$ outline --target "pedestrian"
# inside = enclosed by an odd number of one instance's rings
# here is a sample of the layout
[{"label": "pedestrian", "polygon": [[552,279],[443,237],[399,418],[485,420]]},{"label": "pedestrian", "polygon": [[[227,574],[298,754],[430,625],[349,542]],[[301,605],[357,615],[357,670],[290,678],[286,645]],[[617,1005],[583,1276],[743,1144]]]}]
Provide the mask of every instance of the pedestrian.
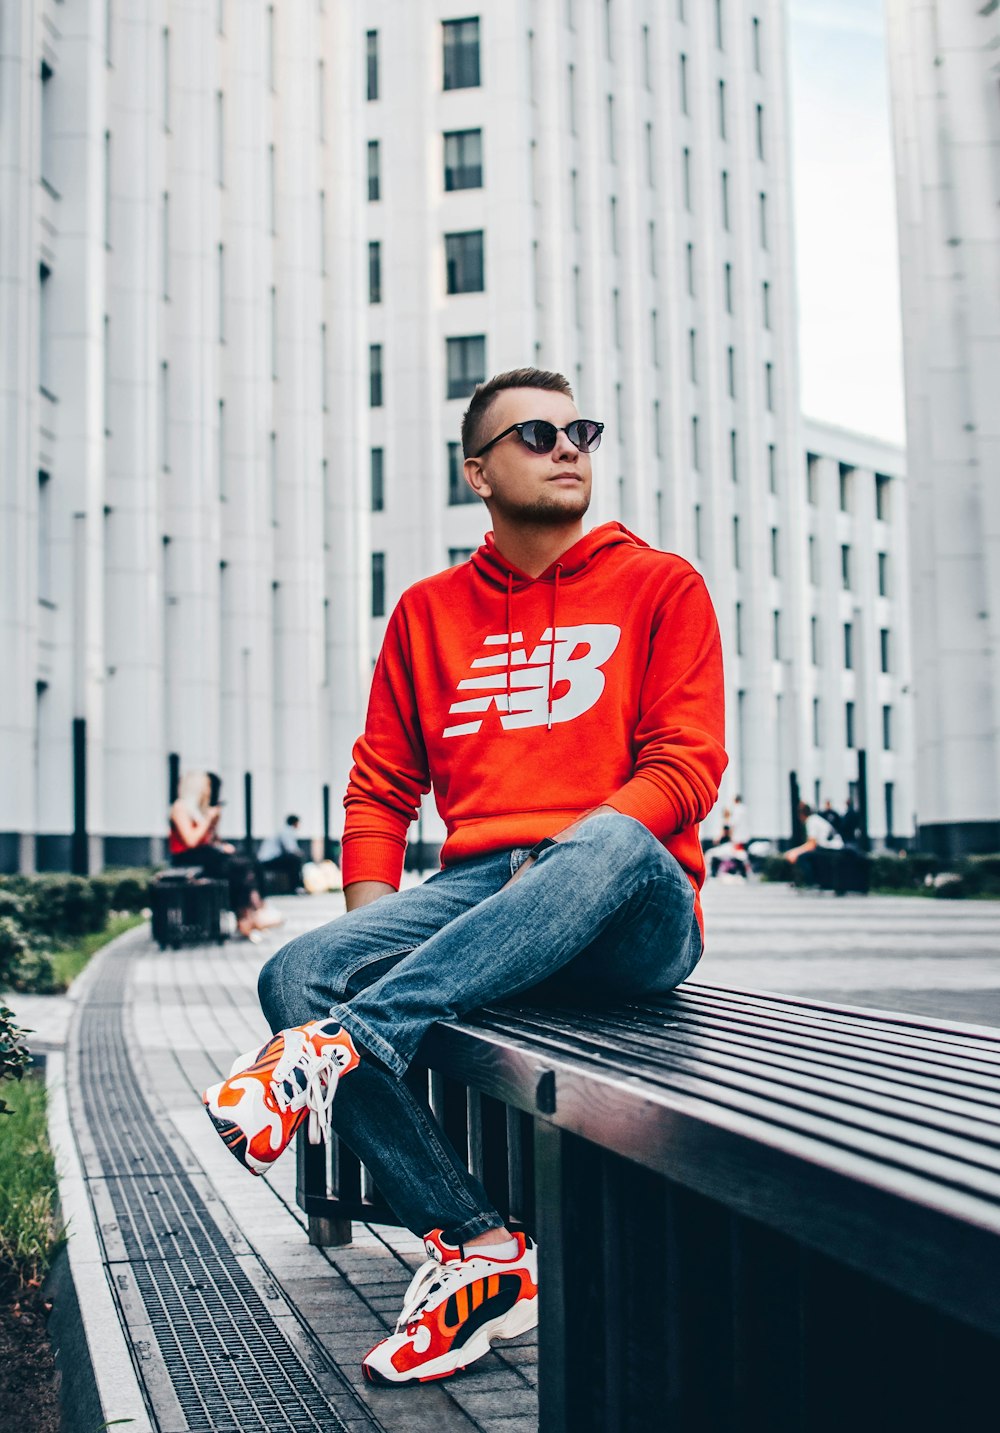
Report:
[{"label": "pedestrian", "polygon": [[824,815],[814,811],[806,802],[799,802],[799,819],[804,822],[806,839],[802,844],[784,853],[784,859],[797,866],[805,884],[820,884],[822,853],[841,851],[844,845],[843,839]]},{"label": "pedestrian", "polygon": [[290,883],[292,892],[297,891],[302,885],[303,858],[298,839],[299,816],[294,814],[286,816],[284,826],[274,835],[264,839],[258,851],[258,864],[264,872],[273,871],[284,875]]},{"label": "pedestrian", "polygon": [[[428,1259],[410,1286],[395,1331],[362,1359],[369,1380],[395,1384],[448,1376],[537,1322],[537,1261],[532,1240],[510,1230],[403,1077],[430,1025],[538,986],[567,999],[613,1002],[662,996],[692,973],[703,947],[699,893],[705,870],[697,826],[713,808],[725,762],[721,651],[716,620],[703,580],[685,560],[650,548],[615,521],[583,532],[602,423],[579,417],[568,382],[558,374],[522,368],[477,386],[462,423],[465,480],[488,508],[493,528],[471,559],[408,588],[389,619],[348,787],[341,859],[348,914],[289,943],[262,970],[258,991],[274,1037],[203,1097],[222,1139],[247,1168],[265,1173],[308,1115],[313,1140],[332,1127],[361,1158],[402,1223],[424,1238]],[[447,829],[440,870],[422,885],[398,892],[408,828],[431,787]]]}]

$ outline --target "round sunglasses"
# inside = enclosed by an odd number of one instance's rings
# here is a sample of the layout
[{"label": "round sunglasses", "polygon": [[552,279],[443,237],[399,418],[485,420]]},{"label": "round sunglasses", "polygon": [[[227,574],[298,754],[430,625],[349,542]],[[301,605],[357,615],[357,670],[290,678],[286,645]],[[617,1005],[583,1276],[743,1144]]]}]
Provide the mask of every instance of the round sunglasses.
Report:
[{"label": "round sunglasses", "polygon": [[604,424],[595,420],[577,419],[561,428],[547,420],[530,420],[512,425],[492,439],[473,456],[479,458],[509,434],[516,432],[522,443],[533,453],[544,454],[551,452],[555,446],[559,432],[564,432],[577,449],[587,454],[596,450],[600,445]]}]

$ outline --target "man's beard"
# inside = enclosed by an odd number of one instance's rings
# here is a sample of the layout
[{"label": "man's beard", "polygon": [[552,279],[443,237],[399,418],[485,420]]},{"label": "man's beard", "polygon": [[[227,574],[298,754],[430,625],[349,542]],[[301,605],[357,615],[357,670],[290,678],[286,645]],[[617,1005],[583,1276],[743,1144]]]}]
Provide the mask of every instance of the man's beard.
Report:
[{"label": "man's beard", "polygon": [[581,519],[589,509],[591,495],[581,487],[575,502],[569,503],[561,496],[543,494],[528,502],[514,503],[494,490],[490,500],[491,507],[512,521],[541,526],[561,526]]}]

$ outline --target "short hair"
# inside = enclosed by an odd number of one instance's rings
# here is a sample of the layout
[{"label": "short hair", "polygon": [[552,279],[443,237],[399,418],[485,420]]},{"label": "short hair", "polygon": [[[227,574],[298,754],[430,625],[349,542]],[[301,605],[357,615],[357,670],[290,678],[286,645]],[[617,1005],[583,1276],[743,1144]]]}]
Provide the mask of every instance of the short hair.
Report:
[{"label": "short hair", "polygon": [[558,392],[573,400],[574,395],[567,379],[561,373],[528,367],[503,372],[476,386],[462,420],[461,435],[464,457],[473,457],[488,440],[484,437],[485,421],[497,395],[506,389],[529,388]]},{"label": "short hair", "polygon": [[286,824],[296,826],[298,825],[300,819],[298,815],[293,814],[286,816]]}]

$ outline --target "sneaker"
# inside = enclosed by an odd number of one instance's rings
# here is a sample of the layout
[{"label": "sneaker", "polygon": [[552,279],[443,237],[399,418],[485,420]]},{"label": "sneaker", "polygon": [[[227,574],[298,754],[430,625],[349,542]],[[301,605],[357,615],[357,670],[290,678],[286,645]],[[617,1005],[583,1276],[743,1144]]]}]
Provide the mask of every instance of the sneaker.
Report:
[{"label": "sneaker", "polygon": [[490,1257],[486,1248],[474,1248],[467,1255],[462,1247],[445,1244],[440,1230],[434,1230],[424,1239],[428,1258],[415,1275],[407,1291],[394,1334],[377,1344],[363,1359],[363,1373],[372,1383],[387,1384],[437,1380],[453,1375],[489,1352],[492,1340],[513,1338],[537,1326],[537,1253],[535,1245],[522,1233],[515,1234],[519,1250],[509,1261]]},{"label": "sneaker", "polygon": [[205,1091],[202,1099],[220,1137],[239,1161],[256,1175],[265,1174],[286,1148],[308,1115],[308,1139],[317,1144],[329,1136],[331,1110],[338,1079],[359,1065],[359,1056],[349,1034],[336,1022],[329,1020],[312,1022],[279,1032],[257,1051],[238,1057],[228,1078]]}]

